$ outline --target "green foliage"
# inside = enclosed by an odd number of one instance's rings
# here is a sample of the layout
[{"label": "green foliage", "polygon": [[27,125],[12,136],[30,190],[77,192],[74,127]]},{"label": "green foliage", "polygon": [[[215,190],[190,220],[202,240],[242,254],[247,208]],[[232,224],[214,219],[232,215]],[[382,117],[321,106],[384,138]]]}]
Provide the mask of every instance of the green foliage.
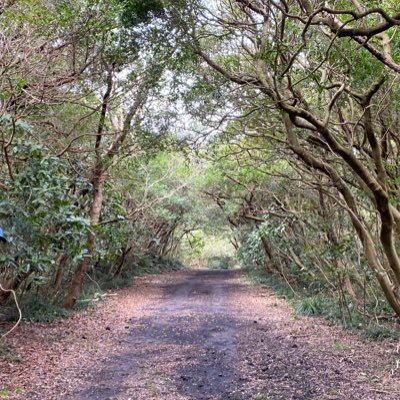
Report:
[{"label": "green foliage", "polygon": [[138,273],[142,274],[147,273],[160,273],[164,271],[173,270],[178,270],[184,267],[182,263],[178,260],[168,257],[162,257],[156,254],[147,254],[139,259],[136,263]]},{"label": "green foliage", "polygon": [[254,230],[249,234],[244,230],[242,230],[243,240],[241,241],[241,245],[237,254],[238,260],[242,265],[246,267],[255,266],[260,266],[264,262],[265,256],[262,250],[261,245],[261,239],[260,234],[258,230]]},{"label": "green foliage", "polygon": [[72,314],[68,311],[61,307],[50,304],[47,299],[31,299],[30,301],[23,304],[21,304],[23,316],[24,320],[36,322],[46,322],[50,323],[59,319],[68,317]]},{"label": "green foliage", "polygon": [[158,17],[164,15],[164,6],[162,0],[118,0],[122,5],[122,10],[121,17],[122,23],[124,27],[131,27],[135,26],[140,23],[144,23],[149,22],[151,18],[155,16]]},{"label": "green foliage", "polygon": [[[343,325],[346,329],[355,329],[362,330],[362,334],[366,339],[373,340],[398,340],[400,337],[400,332],[396,321],[383,322],[379,324],[365,316],[362,311],[351,306],[351,299],[346,298],[347,306],[344,310],[343,306],[335,294],[327,292],[316,293],[311,295],[308,290],[296,285],[294,286],[295,292],[290,289],[284,279],[274,274],[266,272],[260,269],[251,268],[246,271],[246,279],[252,283],[264,285],[289,301],[292,305],[296,313],[308,316],[320,316],[325,318],[332,323]],[[374,310],[377,312],[384,312],[381,310]],[[368,305],[367,309],[372,309]]]},{"label": "green foliage", "polygon": [[206,238],[203,237],[200,232],[194,232],[187,238],[188,244],[190,248],[190,254],[191,258],[197,258],[201,256],[204,251],[206,244]]},{"label": "green foliage", "polygon": [[214,256],[207,259],[207,268],[214,269],[222,269],[224,270],[233,268],[235,265],[235,260],[231,257],[227,256],[223,257]]},{"label": "green foliage", "polygon": [[[26,142],[14,146],[14,154],[26,158],[13,182],[12,190],[0,193],[0,202],[2,209],[0,213],[0,223],[10,241],[0,249],[1,273],[9,278],[22,274],[29,277],[24,286],[31,290],[37,286],[44,286],[43,291],[51,283],[59,253],[67,253],[70,258],[70,263],[74,266],[86,255],[86,239],[89,229],[95,229],[99,244],[94,259],[110,263],[119,255],[127,240],[128,228],[124,220],[124,210],[122,206],[122,198],[112,190],[106,190],[103,217],[111,222],[91,228],[87,214],[91,191],[91,184],[86,180],[70,174],[70,165],[61,159],[49,155],[45,147]],[[33,308],[27,307],[27,319],[32,314],[32,320],[40,320],[40,304],[31,298]],[[43,319],[51,319],[53,314],[57,316],[58,311],[49,303],[49,310],[43,310]],[[80,168],[79,163],[76,168]]]},{"label": "green foliage", "polygon": [[44,147],[25,142],[14,147],[14,154],[28,159],[20,168],[15,178],[11,191],[0,193],[1,210],[0,215],[0,222],[9,237],[9,244],[4,248],[1,257],[3,267],[13,273],[21,272],[37,274],[35,278],[37,283],[43,282],[43,276],[54,265],[55,253],[64,250],[67,242],[69,253],[74,257],[80,257],[82,253],[82,240],[88,229],[88,221],[82,213],[81,207],[84,201],[78,194],[81,189],[86,187],[87,183],[69,175],[69,169],[67,163],[59,159],[47,155]]},{"label": "green foliage", "polygon": [[[59,306],[51,304],[48,298],[42,297],[40,298],[32,296],[24,298],[20,305],[24,321],[46,323],[50,323],[60,319],[70,317],[71,312]],[[11,321],[15,321],[19,319],[19,314],[14,304],[9,304],[2,309],[1,318]]]},{"label": "green foliage", "polygon": [[283,297],[287,299],[294,299],[294,293],[283,280],[283,279],[275,274],[268,273],[264,270],[257,268],[248,268],[250,269],[245,269],[246,273],[246,280],[252,283],[264,285],[271,289],[278,294]]},{"label": "green foliage", "polygon": [[326,311],[325,307],[326,299],[321,296],[314,296],[308,297],[299,300],[296,306],[296,311],[300,314],[311,316],[322,315]]},{"label": "green foliage", "polygon": [[374,323],[370,323],[364,328],[363,333],[364,337],[368,339],[378,341],[382,341],[387,339],[394,340],[400,340],[400,329],[396,326],[390,326],[383,324]]}]

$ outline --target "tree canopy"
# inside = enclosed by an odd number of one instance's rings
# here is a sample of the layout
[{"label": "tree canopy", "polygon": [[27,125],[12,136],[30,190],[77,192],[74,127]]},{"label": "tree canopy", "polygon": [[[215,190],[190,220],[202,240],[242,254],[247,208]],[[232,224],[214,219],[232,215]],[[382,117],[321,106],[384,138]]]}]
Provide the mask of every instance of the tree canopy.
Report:
[{"label": "tree canopy", "polygon": [[295,293],[313,296],[328,293],[339,302],[342,319],[351,320],[354,310],[365,317],[374,314],[388,318],[400,315],[400,207],[399,132],[400,14],[395,0],[376,1],[262,0],[175,1],[149,0],[53,0],[4,0],[0,9],[0,130],[1,134],[0,179],[0,226],[7,242],[0,243],[0,305],[7,304],[13,291],[22,299],[43,298],[61,307],[72,308],[82,300],[84,282],[101,277],[116,281],[131,266],[134,270],[145,259],[180,259],[188,263],[230,267],[236,264],[274,276]]}]

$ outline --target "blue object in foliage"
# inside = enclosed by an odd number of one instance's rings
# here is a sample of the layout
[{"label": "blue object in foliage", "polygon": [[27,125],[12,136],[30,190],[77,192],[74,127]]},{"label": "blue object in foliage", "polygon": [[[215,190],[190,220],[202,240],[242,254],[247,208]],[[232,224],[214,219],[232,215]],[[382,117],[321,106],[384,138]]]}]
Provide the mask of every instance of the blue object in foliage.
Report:
[{"label": "blue object in foliage", "polygon": [[0,241],[5,242],[7,242],[7,238],[5,236],[2,228],[0,228]]}]

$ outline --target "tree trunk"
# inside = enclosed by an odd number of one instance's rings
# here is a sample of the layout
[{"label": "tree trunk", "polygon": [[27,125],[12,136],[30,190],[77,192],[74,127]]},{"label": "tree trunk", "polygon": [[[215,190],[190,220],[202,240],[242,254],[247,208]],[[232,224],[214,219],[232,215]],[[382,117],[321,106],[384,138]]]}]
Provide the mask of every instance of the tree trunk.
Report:
[{"label": "tree trunk", "polygon": [[122,254],[118,257],[110,271],[111,276],[114,277],[118,276],[122,273],[123,267],[125,263],[126,257],[130,251],[132,247],[133,246],[128,246],[123,250]]},{"label": "tree trunk", "polygon": [[261,240],[262,246],[267,257],[266,258],[264,263],[264,267],[267,272],[272,272],[272,269],[276,267],[275,266],[273,254],[272,250],[267,238],[265,236],[261,236]]},{"label": "tree trunk", "polygon": [[[347,292],[351,297],[356,304],[359,305],[361,304],[361,300],[357,296],[354,290],[353,285],[347,271],[346,265],[343,260],[335,255],[334,258],[334,262],[337,270],[343,274],[343,279],[342,281]],[[329,221],[331,214],[327,207],[323,192],[319,187],[319,200],[320,204],[321,214],[325,221]],[[326,231],[328,240],[331,244],[337,248],[339,244],[339,240],[337,235],[332,225],[328,223],[327,233]]]},{"label": "tree trunk", "polygon": [[64,276],[64,271],[66,263],[68,259],[68,255],[64,253],[62,253],[59,257],[57,261],[57,269],[55,278],[54,283],[54,292],[56,293],[60,290],[62,281]]},{"label": "tree trunk", "polygon": [[14,291],[18,289],[22,282],[32,274],[32,271],[29,271],[29,272],[17,274],[15,277],[4,284],[2,284],[2,288],[6,290],[0,290],[0,306],[3,306],[7,301],[11,295],[12,291]]},{"label": "tree trunk", "polygon": [[90,212],[91,228],[87,240],[87,252],[83,259],[77,267],[71,285],[70,290],[65,300],[64,305],[65,308],[73,308],[78,298],[83,281],[91,263],[94,254],[96,241],[96,237],[93,231],[93,227],[99,223],[103,200],[104,185],[106,177],[106,170],[102,162],[99,160],[96,164],[93,180],[94,194]]},{"label": "tree trunk", "polygon": [[[283,119],[290,148],[309,166],[324,173],[329,178],[336,188],[341,194],[348,208],[347,210],[351,221],[363,247],[366,259],[369,265],[374,272],[377,279],[387,300],[397,315],[400,315],[400,297],[397,282],[389,275],[379,259],[377,248],[368,229],[359,214],[357,206],[353,195],[336,170],[329,164],[315,157],[300,145],[293,131],[293,126],[288,114],[283,114]],[[384,229],[384,221],[382,221],[382,232]]]}]

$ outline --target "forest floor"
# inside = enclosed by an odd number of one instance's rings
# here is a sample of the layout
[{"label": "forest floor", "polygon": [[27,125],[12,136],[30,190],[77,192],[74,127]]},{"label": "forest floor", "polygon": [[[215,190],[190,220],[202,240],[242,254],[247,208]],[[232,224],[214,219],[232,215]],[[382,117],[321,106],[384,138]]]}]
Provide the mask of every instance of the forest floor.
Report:
[{"label": "forest floor", "polygon": [[285,301],[275,296],[266,288],[245,283],[240,272],[225,271],[192,270],[138,278],[131,287],[109,294],[106,302],[93,309],[77,312],[73,317],[50,324],[24,323],[2,348],[0,355],[0,398],[50,400],[70,399],[77,400],[146,400],[150,399],[171,400],[189,399],[238,400],[302,400],[355,399],[398,400],[400,396],[400,346],[393,342],[380,343],[364,341],[357,333],[330,326],[322,319],[296,316]]}]

